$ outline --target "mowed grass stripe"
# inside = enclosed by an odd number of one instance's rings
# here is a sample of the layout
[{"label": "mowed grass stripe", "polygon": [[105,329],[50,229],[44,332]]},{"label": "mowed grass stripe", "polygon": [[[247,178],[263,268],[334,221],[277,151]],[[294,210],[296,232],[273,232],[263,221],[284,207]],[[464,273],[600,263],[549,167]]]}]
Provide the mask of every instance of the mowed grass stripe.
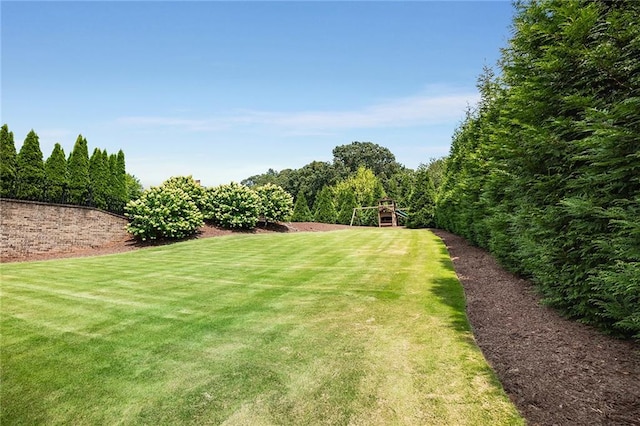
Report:
[{"label": "mowed grass stripe", "polygon": [[381,229],[355,229],[326,233],[240,235],[191,241],[110,256],[2,265],[2,353],[1,424],[444,424],[520,424],[524,423],[507,398],[474,343],[465,317],[463,293],[443,244],[427,230]]}]

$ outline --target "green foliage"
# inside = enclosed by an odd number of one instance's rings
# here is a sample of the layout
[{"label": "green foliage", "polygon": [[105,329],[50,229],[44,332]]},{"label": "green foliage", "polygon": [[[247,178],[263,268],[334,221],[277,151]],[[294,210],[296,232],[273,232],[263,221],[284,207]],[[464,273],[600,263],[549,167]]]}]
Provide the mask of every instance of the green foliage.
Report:
[{"label": "green foliage", "polygon": [[4,197],[11,198],[15,196],[15,189],[17,169],[17,154],[15,146],[13,132],[10,132],[7,124],[4,124],[0,131],[0,197]]},{"label": "green foliage", "polygon": [[413,190],[415,183],[415,172],[414,170],[401,167],[396,173],[392,174],[389,178],[384,181],[381,178],[381,182],[388,197],[396,201],[397,205],[401,207],[406,207],[409,202],[409,198]]},{"label": "green foliage", "polygon": [[282,173],[270,168],[266,173],[258,175],[254,175],[241,181],[241,184],[251,188],[265,185],[270,184],[280,185],[280,182],[282,179],[281,175]]},{"label": "green foliage", "polygon": [[468,116],[455,133],[442,184],[439,189],[436,216],[437,224],[491,250],[504,265],[536,282],[547,302],[559,308],[567,315],[617,334],[640,337],[640,285],[638,281],[640,210],[640,70],[640,2],[598,2],[546,0],[519,3],[514,25],[515,33],[503,54],[501,78],[497,78],[487,69],[479,79],[481,102]]},{"label": "green foliage", "polygon": [[45,191],[45,200],[49,202],[59,203],[63,203],[65,199],[65,194],[68,182],[66,157],[64,151],[59,143],[56,143],[50,156],[45,163],[45,181],[44,185]]},{"label": "green foliage", "polygon": [[339,172],[341,176],[345,177],[357,172],[357,170],[363,167],[369,169],[377,176],[387,178],[394,174],[400,167],[393,154],[389,149],[370,142],[361,142],[355,141],[350,144],[338,146],[333,149],[334,165]]},{"label": "green foliage", "polygon": [[337,223],[342,224],[350,224],[352,219],[353,215],[354,208],[359,207],[354,192],[349,190],[342,190],[336,194],[336,204],[338,207],[337,219]]},{"label": "green foliage", "polygon": [[17,198],[27,200],[41,200],[43,196],[44,170],[43,156],[41,151],[37,134],[32,129],[27,136],[17,156],[16,181],[16,194]]},{"label": "green foliage", "polygon": [[281,187],[270,183],[269,183],[254,189],[260,198],[260,210],[259,214],[268,222],[275,222],[287,220],[293,213],[293,197]]},{"label": "green foliage", "polygon": [[195,181],[192,176],[180,176],[176,177],[172,177],[166,180],[162,185],[166,187],[172,187],[179,188],[189,195],[189,196],[203,214],[205,219],[212,219],[207,209],[208,209],[207,193],[205,188]]},{"label": "green foliage", "polygon": [[261,205],[260,196],[254,191],[246,186],[233,182],[232,183],[215,187],[207,190],[208,200],[206,217],[211,219],[214,223],[224,228],[241,229],[251,229],[255,227],[258,221]]},{"label": "green foliage", "polygon": [[310,209],[306,198],[303,191],[297,195],[291,218],[291,221],[296,222],[308,222],[313,220],[313,216]]},{"label": "green foliage", "polygon": [[331,188],[326,185],[320,192],[316,199],[314,207],[314,221],[322,223],[336,223],[337,219],[337,214],[333,199],[333,194]]},{"label": "green foliage", "polygon": [[[337,183],[331,190],[335,195],[336,202],[341,214],[341,223],[349,224],[353,213],[353,207],[377,206],[379,199],[386,196],[383,186],[372,170],[362,166],[358,168],[356,172],[347,178]],[[377,213],[373,210],[364,210],[358,216],[357,225],[378,226]]]},{"label": "green foliage", "polygon": [[337,179],[337,173],[334,167],[328,162],[314,161],[299,169],[292,171],[288,171],[286,175],[288,181],[280,184],[288,193],[297,194],[304,193],[307,200],[310,205],[314,205],[316,198],[324,186],[329,186],[335,183]]},{"label": "green foliage", "polygon": [[[92,206],[118,213],[123,213],[126,202],[130,199],[126,184],[124,154],[121,149],[117,155],[109,156],[106,151],[95,149],[90,160],[88,154],[87,140],[79,135],[68,159],[64,159],[64,152],[60,144],[55,145],[51,156],[43,163],[37,134],[32,130],[28,135],[21,149],[21,155],[16,155],[12,134],[5,123],[0,132],[2,142],[1,157],[1,175],[0,196],[31,200],[42,200],[50,202]],[[20,157],[20,173],[18,173],[18,157]]]},{"label": "green foliage", "polygon": [[410,228],[425,228],[435,226],[434,218],[435,210],[435,189],[431,177],[428,166],[422,165],[418,168],[416,175],[416,180],[414,188],[409,200],[409,216],[406,222],[406,226]]},{"label": "green foliage", "polygon": [[429,176],[429,180],[432,182],[434,189],[437,193],[443,182],[445,177],[446,171],[446,157],[442,157],[440,158],[431,158],[426,166],[427,172]]},{"label": "green foliage", "polygon": [[139,198],[142,194],[144,192],[144,188],[142,184],[138,178],[134,175],[125,172],[124,183],[125,181],[126,197],[127,200],[135,200]]},{"label": "green foliage", "polygon": [[105,160],[103,153],[100,149],[96,148],[93,153],[89,161],[89,171],[90,195],[91,205],[103,210],[107,208],[108,193],[109,187],[109,164]]},{"label": "green foliage", "polygon": [[88,147],[86,139],[79,135],[75,143],[73,150],[68,159],[68,163],[67,167],[69,179],[69,189],[67,199],[71,204],[84,205],[88,203],[90,181],[89,170],[89,162]]},{"label": "green foliage", "polygon": [[109,211],[119,213],[123,212],[125,204],[129,201],[138,198],[142,192],[142,188],[141,184],[135,197],[130,196],[129,192],[127,176],[125,165],[124,154],[121,149],[117,154],[113,154],[109,156],[107,161],[109,169],[109,184],[107,202]]},{"label": "green foliage", "polygon": [[143,193],[139,199],[129,202],[126,206],[126,215],[130,220],[126,230],[143,241],[163,238],[174,239],[184,238],[193,235],[203,224],[203,216],[189,194],[177,186],[167,185],[162,185],[158,187],[153,187]]}]

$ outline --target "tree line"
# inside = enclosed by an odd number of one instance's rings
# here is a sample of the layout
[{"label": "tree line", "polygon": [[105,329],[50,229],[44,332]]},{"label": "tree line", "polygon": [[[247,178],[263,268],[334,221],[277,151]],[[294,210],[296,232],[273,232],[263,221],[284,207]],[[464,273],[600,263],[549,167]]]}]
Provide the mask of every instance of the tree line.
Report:
[{"label": "tree line", "polygon": [[142,186],[136,178],[126,172],[124,152],[120,150],[117,154],[108,154],[106,150],[95,148],[90,158],[86,138],[79,134],[72,151],[67,159],[61,145],[56,143],[50,156],[44,161],[37,133],[33,130],[29,132],[19,152],[16,151],[13,132],[9,131],[8,125],[4,124],[0,131],[0,196],[6,198],[68,204],[94,207],[117,213],[123,213],[126,202],[139,196],[142,191]]},{"label": "tree line", "polygon": [[502,54],[498,76],[487,67],[478,80],[481,100],[475,109],[471,110],[454,134],[443,180],[438,192],[435,216],[437,225],[464,237],[478,246],[489,249],[505,267],[534,281],[548,303],[558,308],[568,316],[620,335],[640,337],[640,59],[640,2],[626,1],[544,0],[517,3],[512,37]]},{"label": "tree line", "polygon": [[[376,205],[379,199],[385,197],[393,198],[399,206],[406,207],[410,213],[407,225],[413,227],[424,227],[433,225],[433,210],[435,206],[435,189],[432,174],[438,171],[438,167],[421,166],[416,170],[410,169],[399,163],[392,152],[387,148],[371,142],[354,141],[352,143],[338,146],[333,149],[333,162],[314,161],[298,169],[270,170],[263,174],[255,175],[243,180],[242,184],[251,187],[271,183],[279,186],[294,196],[295,203],[291,221],[312,221],[331,223],[350,224],[354,208]],[[365,212],[356,218],[356,225],[377,225],[376,211]],[[431,160],[432,163],[438,163],[442,160]]]}]

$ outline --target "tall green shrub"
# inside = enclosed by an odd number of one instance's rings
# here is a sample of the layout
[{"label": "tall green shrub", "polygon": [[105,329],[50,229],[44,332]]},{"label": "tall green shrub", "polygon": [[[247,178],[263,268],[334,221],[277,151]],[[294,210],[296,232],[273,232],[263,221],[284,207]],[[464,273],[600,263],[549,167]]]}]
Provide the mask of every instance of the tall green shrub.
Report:
[{"label": "tall green shrub", "polygon": [[513,36],[503,53],[501,78],[485,74],[480,80],[482,99],[477,109],[470,114],[454,136],[444,180],[439,192],[436,216],[439,225],[462,235],[478,245],[490,248],[499,260],[510,269],[533,279],[548,302],[569,316],[619,334],[640,336],[640,284],[637,279],[640,262],[640,203],[640,149],[640,60],[640,2],[542,1],[518,3]]},{"label": "tall green shrub", "polygon": [[90,177],[89,174],[89,162],[88,147],[86,139],[79,135],[76,141],[73,149],[68,159],[67,167],[69,179],[68,202],[72,204],[80,205],[84,205],[88,204],[89,198]]},{"label": "tall green shrub", "polygon": [[210,215],[207,212],[207,196],[205,188],[195,181],[192,176],[175,176],[177,177],[172,177],[163,182],[162,186],[169,187],[174,187],[182,189],[192,200],[203,214],[205,219],[211,219]]},{"label": "tall green shrub", "polygon": [[100,209],[106,209],[109,196],[109,166],[108,162],[105,162],[105,157],[100,149],[96,148],[93,153],[89,161],[89,171],[90,193],[91,204]]},{"label": "tall green shrub", "polygon": [[44,169],[43,156],[41,151],[37,134],[32,129],[27,136],[17,156],[16,183],[17,183],[16,192],[17,198],[27,200],[41,200],[43,196],[44,176]]},{"label": "tall green shrub", "polygon": [[267,184],[258,187],[254,190],[260,198],[260,209],[259,214],[263,217],[266,222],[274,222],[283,221],[289,219],[293,211],[293,197],[281,187],[268,182]]},{"label": "tall green shrub", "polygon": [[435,226],[434,220],[435,210],[435,189],[427,166],[421,165],[417,170],[415,183],[413,191],[409,199],[409,215],[406,222],[406,226],[410,228],[425,228]]},{"label": "tall green shrub", "polygon": [[176,186],[162,186],[151,188],[143,193],[139,199],[130,202],[126,205],[125,214],[130,220],[126,230],[142,241],[166,238],[171,239],[179,239],[194,235],[203,224],[203,217],[197,206],[186,192]]},{"label": "tall green shrub", "polygon": [[209,218],[216,224],[224,228],[239,229],[254,229],[258,221],[260,211],[261,203],[259,195],[251,189],[238,183],[232,182],[232,183],[211,188],[207,190],[208,202],[208,212],[204,215]]},{"label": "tall green shrub", "polygon": [[4,124],[0,130],[0,197],[12,198],[15,196],[17,167],[17,154],[15,146],[13,132],[10,132],[7,124]]},{"label": "tall green shrub", "polygon": [[68,182],[67,167],[66,157],[63,149],[59,143],[56,143],[51,154],[45,163],[45,172],[44,197],[46,201],[57,203],[61,203],[65,202],[65,194]]},{"label": "tall green shrub", "polygon": [[127,198],[129,200],[133,200],[137,199],[141,196],[144,191],[144,187],[140,181],[136,176],[126,173],[125,176],[125,183]]},{"label": "tall green shrub", "polygon": [[309,208],[307,200],[304,194],[304,192],[300,191],[297,196],[293,210],[291,221],[296,222],[308,222],[313,220],[313,216]]},{"label": "tall green shrub", "polygon": [[337,212],[334,204],[332,191],[330,187],[326,186],[325,185],[316,198],[316,202],[314,208],[314,221],[322,223],[328,223],[332,224],[337,222]]},{"label": "tall green shrub", "polygon": [[121,212],[123,209],[125,204],[131,199],[127,189],[127,183],[125,157],[123,150],[119,150],[116,156],[115,166],[112,170],[114,187],[112,191],[113,203],[112,211]]},{"label": "tall green shrub", "polygon": [[344,189],[338,192],[336,196],[336,203],[338,207],[337,214],[337,223],[342,224],[350,224],[353,216],[354,208],[359,207],[355,196],[354,192],[348,188],[344,188]]}]

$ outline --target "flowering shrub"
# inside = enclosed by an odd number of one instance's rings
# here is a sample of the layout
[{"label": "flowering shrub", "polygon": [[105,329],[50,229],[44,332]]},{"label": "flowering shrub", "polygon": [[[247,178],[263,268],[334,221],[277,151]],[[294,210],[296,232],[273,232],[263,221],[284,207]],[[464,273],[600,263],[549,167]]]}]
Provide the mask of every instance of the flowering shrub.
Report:
[{"label": "flowering shrub", "polygon": [[194,234],[203,224],[203,216],[189,194],[182,189],[172,185],[164,185],[159,187],[153,187],[143,193],[139,199],[129,202],[125,208],[125,214],[130,220],[126,230],[143,241],[161,238],[183,238]]},{"label": "flowering shrub", "polygon": [[293,197],[281,187],[270,183],[256,188],[255,192],[259,195],[261,202],[260,212],[259,214],[268,222],[282,221],[287,219],[292,215],[293,209]]},{"label": "flowering shrub", "polygon": [[176,177],[172,177],[163,182],[161,186],[164,187],[173,187],[181,189],[188,194],[201,212],[206,209],[206,189],[194,180],[192,176],[178,176]]},{"label": "flowering shrub", "polygon": [[208,189],[208,200],[205,215],[218,225],[227,228],[243,229],[242,228],[250,229],[255,227],[257,223],[261,205],[260,198],[256,192],[246,186],[233,182],[232,183]]}]

